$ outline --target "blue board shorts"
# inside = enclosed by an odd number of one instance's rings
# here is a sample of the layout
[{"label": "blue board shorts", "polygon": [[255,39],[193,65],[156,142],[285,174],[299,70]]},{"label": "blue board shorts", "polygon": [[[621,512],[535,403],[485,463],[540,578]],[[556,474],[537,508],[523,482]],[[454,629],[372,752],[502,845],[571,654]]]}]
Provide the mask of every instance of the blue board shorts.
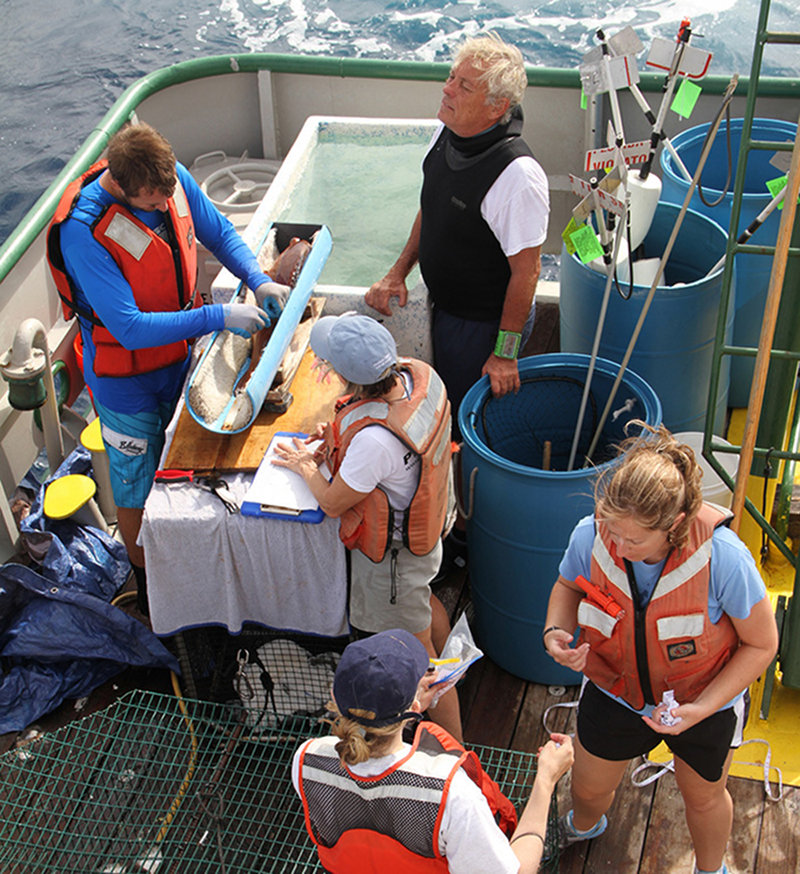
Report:
[{"label": "blue board shorts", "polygon": [[157,411],[132,413],[122,413],[110,410],[95,400],[94,405],[101,422],[101,431],[109,462],[110,478],[115,504],[123,508],[142,508],[151,488],[164,444],[165,431],[174,412],[174,404],[162,403]]}]

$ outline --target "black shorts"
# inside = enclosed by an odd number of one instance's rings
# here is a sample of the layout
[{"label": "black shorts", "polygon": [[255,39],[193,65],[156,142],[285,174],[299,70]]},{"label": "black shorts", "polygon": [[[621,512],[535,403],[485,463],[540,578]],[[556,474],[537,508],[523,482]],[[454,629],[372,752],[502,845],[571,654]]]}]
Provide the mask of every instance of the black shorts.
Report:
[{"label": "black shorts", "polygon": [[590,753],[600,758],[613,761],[624,761],[650,752],[663,740],[675,756],[683,761],[707,781],[714,782],[720,779],[726,758],[731,747],[741,744],[741,729],[744,723],[744,708],[729,708],[715,713],[678,735],[662,735],[651,729],[638,714],[608,696],[589,681],[583,689],[577,714],[577,733],[581,744]]}]

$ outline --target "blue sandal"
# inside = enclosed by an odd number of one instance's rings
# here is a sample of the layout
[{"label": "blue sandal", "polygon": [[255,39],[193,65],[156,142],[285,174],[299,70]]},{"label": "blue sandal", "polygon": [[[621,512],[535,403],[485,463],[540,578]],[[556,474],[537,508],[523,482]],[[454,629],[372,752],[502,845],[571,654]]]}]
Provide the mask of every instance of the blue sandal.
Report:
[{"label": "blue sandal", "polygon": [[607,818],[604,813],[593,827],[586,831],[580,831],[576,829],[573,823],[573,810],[569,810],[567,814],[563,815],[559,820],[559,842],[562,849],[580,841],[592,839],[599,836],[605,832],[608,824]]}]

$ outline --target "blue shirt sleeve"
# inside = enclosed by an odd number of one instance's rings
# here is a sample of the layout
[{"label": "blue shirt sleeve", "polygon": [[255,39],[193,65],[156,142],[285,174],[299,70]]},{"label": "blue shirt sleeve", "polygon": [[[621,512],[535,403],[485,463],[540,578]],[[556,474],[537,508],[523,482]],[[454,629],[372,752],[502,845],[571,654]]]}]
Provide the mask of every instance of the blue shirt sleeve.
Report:
[{"label": "blue shirt sleeve", "polygon": [[587,579],[591,579],[591,552],[595,534],[594,525],[594,517],[590,514],[580,520],[571,533],[569,542],[559,565],[559,574],[567,580],[574,581],[579,574]]},{"label": "blue shirt sleeve", "polygon": [[718,622],[723,612],[732,618],[743,619],[748,617],[753,606],[766,595],[766,586],[757,568],[752,555],[740,538],[726,526],[715,530],[712,540],[711,565],[711,582],[709,594],[709,619],[714,623]]}]

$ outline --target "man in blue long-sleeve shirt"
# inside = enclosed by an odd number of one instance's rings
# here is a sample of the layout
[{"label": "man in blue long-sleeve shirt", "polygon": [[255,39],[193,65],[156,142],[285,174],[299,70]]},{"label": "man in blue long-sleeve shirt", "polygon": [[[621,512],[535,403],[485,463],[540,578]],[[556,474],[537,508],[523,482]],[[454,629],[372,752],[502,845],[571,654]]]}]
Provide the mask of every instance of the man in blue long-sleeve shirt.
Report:
[{"label": "man in blue long-sleeve shirt", "polygon": [[[163,446],[165,430],[175,407],[189,362],[188,339],[222,328],[252,333],[269,323],[268,315],[278,316],[290,289],[271,281],[227,218],[218,211],[175,157],[169,142],[149,125],[136,123],[121,130],[110,140],[106,157],[68,187],[58,207],[48,235],[50,265],[68,318],[77,313],[83,342],[83,369],[101,424],[108,456],[120,531],[137,579],[140,607],[147,609],[143,550],[137,543],[144,505]],[[199,306],[195,290],[198,240],[254,291],[259,306],[237,303]]]}]

